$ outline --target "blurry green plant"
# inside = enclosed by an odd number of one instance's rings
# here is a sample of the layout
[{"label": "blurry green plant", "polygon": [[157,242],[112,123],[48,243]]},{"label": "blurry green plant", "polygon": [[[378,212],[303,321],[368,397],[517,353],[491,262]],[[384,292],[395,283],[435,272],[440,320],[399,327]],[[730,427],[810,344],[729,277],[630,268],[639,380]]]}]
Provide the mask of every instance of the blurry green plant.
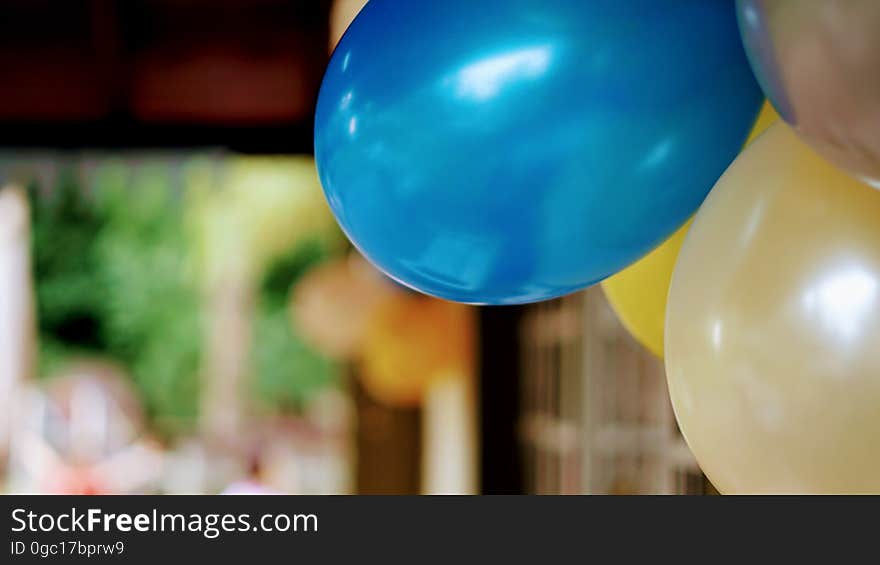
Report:
[{"label": "blurry green plant", "polygon": [[130,370],[146,404],[147,410],[167,432],[192,425],[197,409],[200,326],[198,295],[187,260],[187,243],[183,229],[181,207],[169,190],[168,167],[158,162],[139,167],[135,174],[121,161],[108,161],[96,171],[94,186],[87,190],[72,169],[62,171],[55,186],[43,191],[36,182],[30,184],[33,233],[33,255],[39,325],[41,375],[49,375],[68,358],[92,355],[110,356],[124,363]]},{"label": "blurry green plant", "polygon": [[182,186],[173,187],[172,170],[166,161],[146,162],[135,169],[126,169],[122,163],[111,162],[97,175],[95,185],[96,205],[107,213],[107,222],[95,242],[96,274],[104,290],[104,336],[110,352],[129,367],[150,411],[160,426],[169,429],[192,426],[197,415],[202,333],[200,299],[183,217]]},{"label": "blurry green plant", "polygon": [[294,250],[272,261],[262,281],[256,314],[254,360],[256,368],[256,386],[259,397],[263,404],[273,410],[297,411],[302,409],[317,392],[339,383],[340,369],[338,364],[321,355],[308,346],[296,333],[289,310],[288,303],[291,286],[310,269],[333,255],[336,249],[325,240],[310,239]]},{"label": "blurry green plant", "polygon": [[272,410],[300,410],[318,390],[338,382],[338,365],[310,349],[297,335],[287,308],[290,287],[309,269],[341,250],[344,241],[325,205],[310,159],[233,159],[228,163],[199,158],[176,170],[168,159],[148,159],[135,164],[116,159],[102,160],[86,186],[73,168],[63,171],[49,190],[35,182],[28,185],[33,215],[33,253],[39,321],[41,375],[50,375],[64,360],[85,355],[110,356],[127,366],[158,429],[171,434],[194,426],[198,411],[203,338],[202,293],[211,280],[237,269],[253,282],[257,291],[251,357],[254,391],[262,404]]},{"label": "blurry green plant", "polygon": [[44,193],[36,180],[27,185],[32,214],[33,271],[35,275],[41,350],[40,362],[44,373],[50,371],[65,355],[65,350],[96,351],[104,348],[102,289],[95,276],[97,268],[92,245],[106,223],[106,216],[85,199],[76,177],[71,170],[63,170],[58,175],[56,185]]}]

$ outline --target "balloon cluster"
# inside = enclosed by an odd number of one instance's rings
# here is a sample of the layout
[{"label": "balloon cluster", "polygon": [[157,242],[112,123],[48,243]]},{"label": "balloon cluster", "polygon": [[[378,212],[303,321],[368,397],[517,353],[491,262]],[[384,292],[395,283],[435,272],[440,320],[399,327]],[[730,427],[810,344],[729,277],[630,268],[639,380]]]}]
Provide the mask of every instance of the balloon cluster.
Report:
[{"label": "balloon cluster", "polygon": [[679,425],[703,470],[721,492],[880,493],[880,447],[875,438],[880,419],[880,193],[861,181],[875,182],[880,176],[880,44],[875,30],[880,22],[879,3],[769,0],[738,0],[737,7],[743,37],[758,79],[786,122],[774,125],[731,165],[700,209],[682,247],[669,290],[665,350],[669,390]]},{"label": "balloon cluster", "polygon": [[[667,296],[675,264],[680,250],[691,223],[690,220],[667,240],[646,256],[617,274],[602,282],[602,287],[608,301],[623,324],[638,341],[658,357],[663,357]],[[746,143],[747,145],[779,119],[770,103],[765,103]]]},{"label": "balloon cluster", "polygon": [[[515,0],[397,2],[370,0],[341,39],[326,72],[317,107],[315,145],[319,175],[331,208],[348,236],[370,261],[395,280],[428,294],[466,303],[511,304],[552,298],[603,280],[606,294],[628,329],[653,352],[665,356],[671,398],[682,432],[707,475],[722,492],[880,492],[880,445],[873,439],[880,420],[880,191],[880,113],[880,3],[772,0],[607,2]],[[769,105],[755,122],[764,95],[780,113],[782,123]],[[754,136],[768,129],[736,157],[750,130]]]}]

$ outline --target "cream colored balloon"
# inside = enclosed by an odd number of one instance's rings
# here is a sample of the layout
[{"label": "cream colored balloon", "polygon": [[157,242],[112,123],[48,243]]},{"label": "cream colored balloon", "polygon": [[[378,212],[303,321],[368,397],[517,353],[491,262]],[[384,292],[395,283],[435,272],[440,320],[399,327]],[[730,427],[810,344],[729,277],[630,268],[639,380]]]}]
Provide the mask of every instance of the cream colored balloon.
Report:
[{"label": "cream colored balloon", "polygon": [[671,283],[666,326],[666,366],[672,402],[683,434],[705,473],[722,493],[880,493],[880,193],[841,172],[817,156],[783,123],[773,126],[734,162],[701,208],[683,246]]},{"label": "cream colored balloon", "polygon": [[333,50],[351,23],[364,6],[366,5],[368,0],[336,0],[333,5],[330,18],[330,50]]}]

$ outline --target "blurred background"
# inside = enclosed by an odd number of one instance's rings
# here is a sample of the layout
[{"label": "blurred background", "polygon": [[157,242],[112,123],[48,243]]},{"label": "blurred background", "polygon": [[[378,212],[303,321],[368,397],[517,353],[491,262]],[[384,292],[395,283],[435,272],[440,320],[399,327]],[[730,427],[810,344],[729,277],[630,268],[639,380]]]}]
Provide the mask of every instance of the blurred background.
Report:
[{"label": "blurred background", "polygon": [[365,0],[5,0],[0,46],[0,401],[0,491],[37,493],[207,493],[380,494],[437,493],[713,493],[675,427],[661,361],[639,346],[620,325],[598,287],[553,302],[517,307],[468,308],[415,294],[384,278],[355,253],[339,231],[325,203],[312,159],[312,113],[322,73],[333,46]]}]

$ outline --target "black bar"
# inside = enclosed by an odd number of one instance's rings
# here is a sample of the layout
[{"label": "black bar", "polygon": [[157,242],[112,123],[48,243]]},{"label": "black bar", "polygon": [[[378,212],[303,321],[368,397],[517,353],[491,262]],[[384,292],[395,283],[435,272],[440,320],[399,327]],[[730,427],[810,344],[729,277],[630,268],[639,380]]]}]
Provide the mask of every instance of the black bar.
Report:
[{"label": "black bar", "polygon": [[518,434],[518,420],[520,411],[519,384],[521,378],[519,328],[524,308],[519,306],[480,308],[481,342],[480,354],[481,364],[480,378],[481,460],[481,492],[485,494],[525,494],[522,467],[522,456]]},{"label": "black bar", "polygon": [[[767,560],[773,549],[783,549],[787,558],[808,552],[818,560],[824,546],[837,563],[860,549],[873,551],[874,525],[870,517],[876,498],[744,497],[404,497],[185,496],[62,497],[0,496],[3,538],[0,542],[0,563],[68,563],[102,561],[125,563],[366,563],[486,563],[513,562],[556,563],[625,562],[636,557],[680,561],[694,556],[704,563],[723,555],[748,557],[748,562]],[[90,508],[99,511],[93,532],[17,532],[29,513],[50,515],[42,521],[47,526],[63,514],[78,516],[85,529]],[[123,525],[138,521],[145,529],[162,522],[161,516],[178,514],[188,524],[200,524],[191,531],[171,531],[165,519],[166,531],[118,531],[119,514],[126,514]],[[293,517],[298,531],[255,531],[266,513],[269,527]],[[217,532],[203,524],[220,524],[224,517],[234,530],[245,522],[245,531]],[[94,555],[113,546],[114,555]],[[109,529],[105,529],[104,517],[111,515]],[[66,517],[60,524],[66,528],[71,521]]]}]

